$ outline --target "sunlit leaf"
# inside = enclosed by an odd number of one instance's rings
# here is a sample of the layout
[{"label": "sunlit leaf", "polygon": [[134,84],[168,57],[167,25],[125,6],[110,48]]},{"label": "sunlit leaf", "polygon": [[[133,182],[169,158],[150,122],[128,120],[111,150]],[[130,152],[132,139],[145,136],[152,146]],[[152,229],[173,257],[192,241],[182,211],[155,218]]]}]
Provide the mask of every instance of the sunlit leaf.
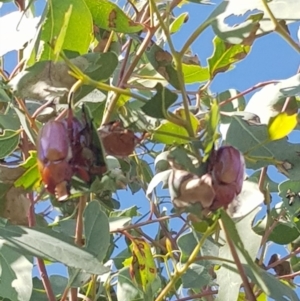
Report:
[{"label": "sunlit leaf", "polygon": [[58,58],[60,53],[63,49],[63,46],[67,31],[72,11],[73,6],[70,6],[68,10],[66,11],[61,29],[61,30],[55,42],[54,51],[55,56],[56,54],[56,58]]},{"label": "sunlit leaf", "polygon": [[186,84],[192,84],[206,81],[210,78],[209,71],[207,67],[203,67],[198,65],[188,64],[182,64],[182,68],[184,79]]},{"label": "sunlit leaf", "polygon": [[250,50],[250,46],[239,45],[235,45],[227,43],[222,40],[218,37],[215,37],[213,41],[214,43],[214,52],[212,56],[208,60],[209,72],[212,79],[217,73],[224,72],[233,67],[233,64],[243,59],[248,54]]},{"label": "sunlit leaf", "polygon": [[188,13],[183,13],[179,15],[172,23],[169,28],[169,30],[171,34],[175,33],[180,30],[182,26],[186,21],[188,17]]},{"label": "sunlit leaf", "polygon": [[204,142],[204,147],[205,145],[204,151],[205,155],[203,159],[206,161],[214,146],[215,141],[219,138],[218,133],[217,131],[220,118],[219,106],[218,105],[216,101],[214,101],[211,106],[210,111],[206,116],[206,130]]},{"label": "sunlit leaf", "polygon": [[288,114],[284,112],[279,114],[275,117],[270,119],[268,126],[268,132],[270,141],[271,140],[278,140],[288,135],[296,126],[298,122],[297,119],[297,114],[292,115],[288,115]]},{"label": "sunlit leaf", "polygon": [[135,237],[131,240],[132,244],[132,260],[130,268],[130,273],[132,278],[134,278],[138,285],[142,287],[145,292],[147,288],[153,281],[156,277],[156,267],[151,250],[150,245],[142,238]]},{"label": "sunlit leaf", "polygon": [[21,187],[21,186],[25,189],[31,188],[36,186],[40,183],[41,177],[38,169],[37,160],[37,155],[36,151],[29,151],[29,156],[25,162],[20,165],[24,168],[25,168],[25,172],[14,182],[15,187]]},{"label": "sunlit leaf", "polygon": [[125,33],[132,33],[137,32],[143,29],[142,25],[136,23],[127,16],[115,3],[105,0],[98,1],[96,0],[85,0],[87,6],[90,10],[94,20],[95,24],[99,27],[110,31],[111,30],[118,32]]},{"label": "sunlit leaf", "polygon": [[[38,60],[48,60],[55,59],[55,55],[52,50],[48,45],[49,42],[54,48],[58,37],[60,37],[58,49],[62,49],[71,51],[75,51],[81,54],[87,53],[92,37],[93,24],[92,16],[84,0],[65,0],[67,1],[52,0],[48,7],[47,15],[40,34],[40,42],[44,43],[44,48]],[[67,24],[67,28],[62,30]],[[66,30],[65,34],[62,33]]]}]

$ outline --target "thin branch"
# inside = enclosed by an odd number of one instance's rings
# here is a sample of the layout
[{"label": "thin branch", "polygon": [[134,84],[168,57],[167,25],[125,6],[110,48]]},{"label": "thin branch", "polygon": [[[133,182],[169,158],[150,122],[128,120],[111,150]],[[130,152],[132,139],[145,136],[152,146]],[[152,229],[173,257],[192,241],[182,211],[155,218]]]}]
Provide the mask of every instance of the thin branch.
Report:
[{"label": "thin branch", "polygon": [[226,228],[221,220],[218,222],[220,222],[224,231],[226,238],[226,240],[230,249],[232,256],[235,262],[237,268],[240,274],[244,287],[245,292],[246,294],[247,300],[252,301],[256,301],[256,299],[249,282],[246,274],[240,260],[237,252],[230,236]]},{"label": "thin branch", "polygon": [[155,300],[156,301],[161,301],[165,299],[165,297],[168,293],[173,287],[181,276],[186,272],[189,267],[194,261],[198,254],[202,246],[205,241],[212,233],[215,228],[216,223],[217,221],[210,227],[209,227],[200,240],[190,255],[188,260],[180,270],[178,268],[175,272],[173,276],[167,284],[162,290],[159,295]]},{"label": "thin branch", "polygon": [[283,262],[300,253],[300,248],[295,249],[297,250],[291,252],[287,255],[286,256],[281,258],[281,259],[274,262],[267,266],[266,269],[267,270],[271,268],[273,268]]},{"label": "thin branch", "polygon": [[220,102],[219,106],[221,107],[222,106],[226,105],[226,104],[231,102],[236,99],[245,95],[257,89],[270,84],[275,84],[281,81],[277,80],[269,80],[271,81],[262,82],[257,84],[252,87],[247,89],[240,93],[224,101]]},{"label": "thin branch", "polygon": [[75,237],[75,243],[79,246],[83,246],[83,212],[85,208],[86,204],[86,196],[81,196],[79,199],[78,209],[77,216],[76,224]]},{"label": "thin branch", "polygon": [[136,224],[125,226],[122,228],[117,229],[109,232],[112,233],[118,233],[129,230],[137,228],[154,223],[164,221],[172,218],[179,217],[178,215],[168,215],[170,216],[165,216],[158,218],[154,220],[150,220]]},{"label": "thin branch", "polygon": [[267,0],[262,0],[263,5],[275,27],[274,30],[293,48],[299,53],[300,53],[300,47],[291,37],[281,24],[279,23],[274,15],[271,10],[267,2]]},{"label": "thin branch", "polygon": [[261,245],[262,247],[267,241],[269,236],[272,232],[280,220],[280,219],[286,212],[283,208],[272,224],[265,232],[262,238]]}]

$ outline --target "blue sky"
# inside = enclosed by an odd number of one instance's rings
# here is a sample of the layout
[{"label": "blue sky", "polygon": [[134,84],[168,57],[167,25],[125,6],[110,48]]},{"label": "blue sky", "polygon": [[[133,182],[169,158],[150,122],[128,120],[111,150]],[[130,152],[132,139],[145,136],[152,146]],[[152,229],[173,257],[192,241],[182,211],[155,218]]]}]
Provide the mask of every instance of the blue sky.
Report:
[{"label": "blue sky", "polygon": [[[276,33],[273,33],[256,40],[253,45],[251,51],[247,57],[236,65],[234,69],[228,72],[217,75],[212,83],[210,88],[212,92],[217,94],[228,89],[233,88],[242,91],[260,82],[270,80],[287,78],[293,75],[297,72],[300,62],[300,55]],[[189,19],[187,23],[183,25],[182,30],[173,37],[175,47],[179,50],[187,38],[188,34],[202,22],[211,12],[214,6],[206,5],[200,5],[192,3],[174,11],[176,15],[187,11],[189,14]],[[211,56],[213,50],[212,39],[214,35],[213,31],[209,28],[198,38],[192,46],[193,53],[197,54],[202,64],[206,66],[206,59]],[[142,207],[143,212],[148,210],[147,202],[143,193],[139,192],[132,197],[129,192],[121,191],[118,195],[122,202],[122,207],[127,207],[137,204]],[[6,69],[10,72],[15,65],[15,54],[11,53],[6,56]],[[9,12],[15,10],[15,6],[11,3],[4,5],[0,10],[0,17]],[[297,41],[297,33],[300,23],[298,22],[289,26],[292,37]],[[271,168],[270,177],[278,181],[285,179],[276,172],[275,168]],[[283,252],[282,248],[271,246],[269,253],[278,252]],[[63,271],[56,266],[51,268],[51,273],[60,273]],[[300,141],[298,134],[293,134],[291,138],[294,143]],[[39,7],[43,1],[38,0],[36,5]],[[247,101],[252,94],[249,93],[246,97]],[[213,1],[217,4],[221,1]],[[149,227],[149,231],[154,228]],[[148,228],[145,228],[146,233]]]}]

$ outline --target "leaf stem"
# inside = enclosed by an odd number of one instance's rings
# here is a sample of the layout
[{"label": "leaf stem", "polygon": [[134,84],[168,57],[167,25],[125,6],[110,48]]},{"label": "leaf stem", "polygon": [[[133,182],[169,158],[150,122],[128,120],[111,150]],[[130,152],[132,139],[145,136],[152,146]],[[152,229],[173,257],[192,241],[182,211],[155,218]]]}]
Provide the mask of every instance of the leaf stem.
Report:
[{"label": "leaf stem", "polygon": [[205,22],[199,25],[196,29],[191,35],[188,39],[179,53],[180,57],[183,57],[184,55],[188,50],[191,45],[205,29],[210,25],[211,21],[212,20],[206,20]]},{"label": "leaf stem", "polygon": [[276,32],[293,48],[299,53],[300,53],[300,47],[291,37],[288,33],[278,21],[272,12],[267,2],[267,0],[262,0],[263,5],[269,16],[275,27],[274,30]]},{"label": "leaf stem", "polygon": [[206,239],[211,235],[214,230],[217,223],[217,219],[211,227],[210,226],[201,238],[197,245],[194,249],[189,258],[182,268],[177,270],[176,271],[173,277],[163,289],[159,295],[155,300],[156,301],[163,301],[165,297],[172,288],[176,283],[181,276],[188,270],[189,266],[193,263]]},{"label": "leaf stem", "polygon": [[80,196],[79,199],[77,217],[76,223],[75,238],[75,242],[78,246],[82,246],[83,244],[82,240],[83,238],[83,213],[86,205],[87,197],[85,196]]},{"label": "leaf stem", "polygon": [[226,240],[230,249],[231,253],[236,265],[238,270],[240,274],[240,276],[243,282],[244,288],[246,294],[247,300],[252,301],[256,301],[256,299],[244,270],[238,255],[231,238],[222,220],[218,220],[221,224],[221,226],[224,231],[226,238]]}]

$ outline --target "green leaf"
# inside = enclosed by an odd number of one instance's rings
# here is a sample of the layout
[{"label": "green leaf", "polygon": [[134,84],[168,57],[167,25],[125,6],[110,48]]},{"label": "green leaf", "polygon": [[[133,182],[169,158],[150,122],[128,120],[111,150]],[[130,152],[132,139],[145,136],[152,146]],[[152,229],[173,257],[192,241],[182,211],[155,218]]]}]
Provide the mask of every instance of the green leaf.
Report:
[{"label": "green leaf", "polygon": [[166,119],[166,113],[169,107],[175,102],[177,98],[177,94],[172,92],[167,88],[163,87],[161,84],[157,84],[155,88],[156,88],[157,92],[142,108],[142,111],[149,116],[156,118]]},{"label": "green leaf", "polygon": [[88,7],[92,15],[94,21],[97,26],[106,30],[124,33],[133,33],[141,31],[143,28],[143,26],[134,22],[115,4],[109,1],[105,0],[98,1],[96,0],[85,0],[86,4]]},{"label": "green leaf", "polygon": [[181,278],[182,280],[182,284],[183,288],[189,288],[194,290],[195,291],[200,293],[202,288],[207,285],[211,283],[212,279],[211,272],[212,266],[209,262],[205,262],[201,264],[198,264],[194,263],[190,265],[187,271],[183,274]]},{"label": "green leaf", "polygon": [[[244,97],[242,96],[239,97],[220,107],[220,111],[223,112],[228,112],[243,111],[245,108],[246,102]],[[239,94],[240,92],[234,89],[231,89],[224,91],[217,95],[217,100],[218,104]],[[231,122],[231,118],[220,114],[220,119],[222,124],[223,123],[227,124]]]},{"label": "green leaf", "polygon": [[130,268],[130,273],[132,277],[133,277],[140,287],[142,287],[143,291],[146,292],[149,286],[155,280],[157,271],[156,272],[156,267],[149,243],[146,242],[144,238],[135,237],[131,240],[132,244],[132,260]]},{"label": "green leaf", "polygon": [[19,143],[20,137],[20,131],[6,130],[4,130],[3,134],[0,135],[0,159],[4,158],[12,153],[17,147]]},{"label": "green leaf", "polygon": [[69,24],[70,19],[72,12],[73,7],[74,6],[70,5],[69,9],[66,11],[61,29],[59,34],[55,42],[54,50],[53,51],[55,56],[57,61],[59,57],[61,51],[63,51],[63,46],[66,36],[67,31]]},{"label": "green leaf", "polygon": [[0,87],[0,102],[10,102],[10,98],[9,97],[5,91],[5,90]]},{"label": "green leaf", "polygon": [[162,76],[176,89],[180,89],[180,87],[178,79],[177,71],[174,66],[173,62],[173,58],[171,54],[155,44],[153,44],[149,50],[145,52],[146,55],[149,61],[156,71]]},{"label": "green leaf", "polygon": [[[296,294],[293,289],[282,283],[272,275],[271,275],[257,266],[252,260],[253,256],[252,254],[256,255],[259,248],[260,240],[255,239],[256,243],[253,243],[253,239],[249,237],[250,234],[248,229],[243,229],[245,234],[238,233],[237,229],[234,223],[230,218],[225,211],[221,211],[221,218],[226,228],[226,230],[232,241],[235,247],[238,252],[240,259],[246,271],[248,277],[255,283],[270,297],[279,301],[286,301],[285,296],[292,300],[299,300]],[[228,289],[228,283],[225,288],[224,284],[219,286],[222,287],[231,293],[233,292]],[[229,299],[224,299],[218,295],[218,300],[227,300]],[[246,245],[246,243],[251,245],[248,248]],[[223,264],[223,268],[227,266],[227,264]],[[238,290],[236,291],[237,295],[238,295]],[[232,301],[232,294],[230,299]],[[242,237],[244,241],[241,240]]]},{"label": "green leaf", "polygon": [[297,119],[297,114],[291,115],[286,114],[288,113],[282,112],[284,113],[280,113],[273,118],[270,118],[268,126],[268,132],[270,141],[271,140],[277,140],[282,138],[288,135],[296,126],[298,122]]},{"label": "green leaf", "polygon": [[76,224],[76,220],[74,219],[64,219],[66,220],[62,220],[55,224],[55,225],[52,229],[55,231],[62,233],[65,235],[69,236],[74,238],[75,236]]},{"label": "green leaf", "polygon": [[32,262],[32,258],[28,258],[9,247],[1,244],[0,251],[0,260],[1,264],[0,277],[0,296],[6,298],[10,299],[12,301],[29,301],[32,291],[32,270],[33,266]]},{"label": "green leaf", "polygon": [[186,21],[188,18],[188,13],[185,12],[185,13],[180,14],[171,24],[169,27],[169,30],[170,34],[176,33],[176,32],[180,30],[182,26]]},{"label": "green leaf", "polygon": [[219,107],[216,101],[214,101],[211,106],[210,111],[206,116],[206,131],[204,141],[205,148],[204,146],[204,152],[205,154],[203,158],[204,162],[208,159],[208,157],[213,149],[214,148],[214,144],[215,142],[219,137],[217,130],[219,125],[220,116]]},{"label": "green leaf", "polygon": [[[224,213],[226,221],[227,222],[223,221],[225,227],[235,244],[238,242],[240,245],[240,249],[237,248],[239,253],[239,257],[242,263],[249,261],[252,266],[253,264],[251,257],[254,259],[256,257],[260,244],[260,237],[252,231],[251,226],[252,219],[253,219],[257,212],[257,209],[256,212],[253,212],[239,222],[235,224],[233,222],[226,213]],[[236,300],[238,296],[242,280],[237,270],[235,265],[231,264],[224,263],[221,268],[216,271],[217,277],[217,281],[219,285],[219,290],[218,295],[216,301],[227,301]],[[226,259],[233,260],[233,258],[228,243],[220,248],[220,252],[219,256]],[[250,252],[246,254],[247,259],[243,256],[247,249],[248,247]]]},{"label": "green leaf", "polygon": [[99,261],[97,257],[75,245],[69,237],[51,230],[39,227],[33,228],[28,228],[20,226],[8,225],[4,227],[0,227],[0,241],[1,245],[6,245],[15,249],[21,252],[53,261],[57,261],[72,267],[82,269],[87,272],[95,274],[102,274],[108,271]]},{"label": "green leaf", "polygon": [[[188,233],[183,233],[185,234],[180,235],[177,241],[179,250],[181,251],[180,262],[184,263],[189,259],[190,255],[196,247],[202,236],[202,234],[195,232],[194,232],[190,230]],[[198,256],[215,256],[215,257],[219,256],[219,247],[211,238],[207,238],[209,239],[206,239],[199,252]],[[203,264],[205,262],[209,262],[212,264],[215,262],[212,260],[203,260]]]},{"label": "green leaf", "polygon": [[189,156],[187,152],[183,147],[179,146],[172,149],[172,150],[168,152],[168,158],[172,160],[176,166],[180,166],[180,169],[188,171],[192,173],[197,173],[197,169],[195,167],[192,161],[192,157]]},{"label": "green leaf", "polygon": [[28,120],[23,111],[22,111],[18,108],[15,106],[14,105],[14,110],[15,110],[19,118],[21,124],[31,142],[35,145],[36,137],[37,136],[32,127],[29,123]]},{"label": "green leaf", "polygon": [[[156,128],[152,136],[152,139],[161,142],[165,144],[185,144],[189,143],[191,139],[187,131],[184,127],[180,126],[169,121],[165,121],[167,122],[162,122],[161,125]],[[195,136],[197,131],[199,124],[199,120],[191,113],[189,113],[192,126]],[[176,114],[184,120],[186,120],[186,117],[185,112],[183,108],[181,108],[176,111]]]},{"label": "green leaf", "polygon": [[81,287],[85,284],[90,280],[92,275],[75,268],[70,268],[69,266],[68,271],[69,278],[68,285],[70,285],[72,287]]},{"label": "green leaf", "polygon": [[131,220],[131,218],[129,217],[124,217],[121,216],[117,217],[110,217],[109,220],[110,232],[117,231],[115,230],[123,228],[124,225],[128,224]]},{"label": "green leaf", "polygon": [[[300,210],[300,198],[298,194],[299,191],[300,193],[300,182],[297,180],[293,180],[289,179],[280,183],[278,187],[279,196],[282,198],[284,207],[290,216],[292,217],[291,220],[299,214]],[[290,191],[290,193],[295,194],[293,203],[291,199],[287,197],[288,191]]]},{"label": "green leaf", "polygon": [[[297,295],[293,288],[279,280],[273,275],[261,269],[259,271],[261,279],[262,279],[266,287],[264,291],[269,297],[277,301],[288,301],[286,300],[294,301],[298,301],[300,300]],[[258,282],[254,279],[256,278],[254,274],[252,269],[246,264],[243,265],[247,275],[254,283],[258,284]]]},{"label": "green leaf", "polygon": [[85,249],[91,253],[95,254],[100,262],[105,258],[110,242],[110,238],[109,225],[108,219],[105,213],[101,209],[100,204],[96,201],[91,201],[87,206],[84,212],[84,226],[86,242],[85,245]]},{"label": "green leaf", "polygon": [[298,229],[300,229],[300,224],[299,220],[297,223],[298,228],[291,223],[293,222],[288,222],[283,219],[278,219],[278,217],[280,208],[273,208],[270,213],[269,217],[264,216],[263,219],[258,220],[253,227],[253,229],[258,235],[263,236],[267,230],[268,231],[269,227],[267,223],[269,218],[269,225],[272,225],[276,221],[276,225],[268,237],[268,241],[271,241],[277,244],[284,245],[288,244],[292,242],[299,237],[300,233]]},{"label": "green leaf", "polygon": [[37,164],[37,152],[35,151],[29,151],[29,156],[25,162],[20,165],[21,167],[25,168],[25,172],[14,182],[15,187],[21,187],[21,186],[25,189],[33,188],[35,186],[40,182],[40,175]]},{"label": "green leaf", "polygon": [[128,217],[133,218],[131,217],[141,216],[141,215],[138,211],[138,207],[136,206],[131,206],[131,207],[121,210],[117,210],[113,211],[110,213],[110,217]]},{"label": "green leaf", "polygon": [[202,82],[209,80],[210,76],[209,71],[207,67],[203,67],[198,65],[188,64],[184,64],[183,62],[182,66],[182,70],[184,78],[185,83],[188,84],[192,84]]},{"label": "green leaf", "polygon": [[248,54],[250,50],[250,46],[238,45],[233,45],[225,42],[218,37],[215,37],[213,41],[214,45],[214,52],[212,56],[208,59],[209,71],[211,79],[214,78],[217,73],[224,72],[231,68],[233,64],[241,60]]},{"label": "green leaf", "polygon": [[[44,43],[44,48],[39,58],[39,61],[43,60],[55,60],[55,55],[52,50],[48,45],[49,42],[54,48],[59,36],[59,39],[57,49],[63,49],[71,51],[75,51],[81,54],[87,53],[90,44],[92,40],[93,23],[92,16],[84,0],[65,0],[67,1],[52,0],[48,7],[47,14],[40,35],[40,42]],[[62,28],[66,25],[66,19],[69,13],[70,15],[64,39],[61,33]]]},{"label": "green leaf", "polygon": [[[243,153],[246,160],[247,168],[258,169],[264,166],[275,165],[283,172],[289,174],[290,179],[299,179],[300,159],[299,161],[298,147],[296,144],[288,143],[286,138],[279,140],[268,142],[268,134],[266,125],[257,125],[243,120],[237,116],[232,116],[232,121],[228,130],[226,138],[226,143],[237,148]],[[261,142],[265,141],[265,143]]]},{"label": "green leaf", "polygon": [[117,298],[118,300],[127,301],[136,301],[143,300],[142,296],[143,294],[142,290],[139,289],[132,279],[129,272],[129,267],[124,267],[126,268],[121,269],[118,274],[117,291]]},{"label": "green leaf", "polygon": [[[33,289],[30,301],[49,301],[49,300],[46,294],[45,289],[41,280],[34,276],[33,281]],[[58,275],[50,275],[49,278],[51,285],[52,288],[55,296],[61,295],[64,291],[68,283],[68,279],[65,277]]]}]

